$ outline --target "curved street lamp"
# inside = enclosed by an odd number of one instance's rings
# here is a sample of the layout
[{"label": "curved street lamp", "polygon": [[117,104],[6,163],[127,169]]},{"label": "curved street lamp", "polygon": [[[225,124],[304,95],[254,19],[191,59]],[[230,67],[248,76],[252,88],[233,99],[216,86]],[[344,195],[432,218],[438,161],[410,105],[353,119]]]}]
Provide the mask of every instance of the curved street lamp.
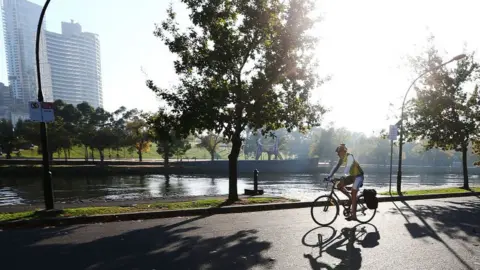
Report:
[{"label": "curved street lamp", "polygon": [[[46,210],[50,210],[54,209],[54,197],[52,181],[52,176],[50,171],[49,160],[49,154],[47,134],[46,123],[42,121],[40,124],[40,129],[41,143],[43,159],[43,183],[44,197]],[[37,26],[35,54],[36,54],[36,64],[38,87],[38,102],[44,102],[44,98],[42,90],[41,77],[41,73],[39,51],[40,37],[44,16],[50,2],[50,0],[46,0],[40,15],[39,21]]]},{"label": "curved street lamp", "polygon": [[400,126],[399,150],[399,156],[397,176],[397,194],[401,194],[401,181],[402,173],[401,169],[402,163],[403,139],[404,130],[403,128],[404,112],[404,108],[407,96],[410,90],[417,80],[424,76],[426,74],[433,71],[437,70],[442,67],[454,61],[457,61],[462,59],[466,57],[466,54],[461,54],[454,57],[450,60],[426,71],[419,75],[410,85],[404,97],[401,109]]}]

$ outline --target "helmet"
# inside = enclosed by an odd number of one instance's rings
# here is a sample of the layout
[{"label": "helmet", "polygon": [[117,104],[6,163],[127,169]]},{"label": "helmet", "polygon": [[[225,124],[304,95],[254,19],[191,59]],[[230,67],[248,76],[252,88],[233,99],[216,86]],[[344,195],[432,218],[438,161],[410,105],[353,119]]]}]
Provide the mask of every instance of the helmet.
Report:
[{"label": "helmet", "polygon": [[341,144],[336,148],[335,152],[337,153],[341,151],[347,152],[348,149],[347,148],[345,145],[346,144]]}]

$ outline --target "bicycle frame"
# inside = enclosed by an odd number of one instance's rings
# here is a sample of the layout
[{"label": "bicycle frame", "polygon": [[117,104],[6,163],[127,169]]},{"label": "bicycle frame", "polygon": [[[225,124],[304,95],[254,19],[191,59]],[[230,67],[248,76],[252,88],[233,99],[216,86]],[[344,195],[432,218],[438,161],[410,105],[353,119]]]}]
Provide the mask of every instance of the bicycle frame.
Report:
[{"label": "bicycle frame", "polygon": [[[340,190],[334,186],[336,185],[339,180],[334,180],[336,181],[332,182],[332,187],[331,191],[329,195],[329,197],[333,197],[339,202],[340,202],[340,198],[338,197],[334,191],[336,190],[334,189]],[[345,205],[343,204],[340,205],[345,209],[346,209]],[[349,198],[351,201],[351,191],[347,192],[350,194],[350,198]],[[327,188],[329,183],[330,182],[327,182]],[[358,195],[357,196],[358,198]]]},{"label": "bicycle frame", "polygon": [[[347,207],[345,204],[341,203],[340,199],[336,193],[334,191],[339,189],[334,186],[341,180],[337,179],[334,179],[334,181],[330,183],[332,183],[332,188],[330,193],[327,197],[334,198],[339,202],[339,205],[343,207],[344,211],[346,210],[350,211],[351,205],[352,204],[347,204]],[[362,204],[362,202],[358,201],[358,198],[363,194],[359,192],[356,197],[357,197],[357,206],[358,205]],[[347,190],[350,196],[349,195],[349,200],[351,203],[352,197],[351,189],[350,191]],[[327,182],[327,188],[329,183],[330,182]],[[357,209],[357,213],[359,211],[358,207]],[[328,206],[325,207],[328,208]]]}]

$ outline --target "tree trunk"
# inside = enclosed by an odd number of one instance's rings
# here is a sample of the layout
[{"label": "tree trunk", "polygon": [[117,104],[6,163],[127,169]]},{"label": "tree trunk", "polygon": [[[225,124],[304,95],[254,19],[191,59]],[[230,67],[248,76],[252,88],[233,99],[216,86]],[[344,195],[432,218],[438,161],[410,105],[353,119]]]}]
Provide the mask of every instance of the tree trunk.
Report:
[{"label": "tree trunk", "polygon": [[232,148],[228,158],[229,158],[229,191],[228,200],[233,201],[237,201],[238,199],[237,179],[238,173],[237,169],[238,165],[238,158],[241,148],[241,144],[242,144],[239,132],[238,130],[233,136],[232,139]]},{"label": "tree trunk", "polygon": [[463,171],[464,183],[463,188],[465,189],[469,189],[468,169],[467,164],[467,159],[468,149],[467,145],[463,145],[465,146],[462,146],[462,159]]},{"label": "tree trunk", "polygon": [[214,161],[215,155],[215,151],[211,151],[213,152],[210,152],[211,157],[211,161]]},{"label": "tree trunk", "polygon": [[92,161],[95,162],[94,154],[94,150],[95,149],[91,148],[91,153]]},{"label": "tree trunk", "polygon": [[142,153],[143,143],[144,143],[142,139],[140,142],[139,149],[136,150],[138,150],[139,162],[142,162]]},{"label": "tree trunk", "polygon": [[104,162],[104,154],[103,150],[99,149],[100,161],[103,165]]},{"label": "tree trunk", "polygon": [[64,149],[64,159],[67,164],[68,158],[68,150],[66,149]]},{"label": "tree trunk", "polygon": [[169,159],[170,153],[169,153],[170,151],[168,142],[164,142],[164,157],[163,155],[164,161],[164,167],[167,168],[169,167]]},{"label": "tree trunk", "polygon": [[84,145],[85,153],[85,162],[88,162],[89,159],[88,154],[88,149],[87,145]]}]

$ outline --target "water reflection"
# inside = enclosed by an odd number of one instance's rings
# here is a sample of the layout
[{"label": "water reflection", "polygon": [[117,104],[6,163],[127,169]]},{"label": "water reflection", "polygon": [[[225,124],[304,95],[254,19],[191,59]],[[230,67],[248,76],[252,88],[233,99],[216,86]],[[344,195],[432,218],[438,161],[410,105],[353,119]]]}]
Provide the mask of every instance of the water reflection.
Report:
[{"label": "water reflection", "polygon": [[[83,177],[66,178],[54,177],[55,199],[60,202],[84,200],[134,200],[154,198],[170,198],[190,196],[205,196],[223,195],[228,193],[228,177],[217,177],[209,175],[149,175],[141,176]],[[322,192],[326,192],[323,174],[310,175],[306,174],[261,174],[259,178],[259,187],[263,189],[266,194],[298,199],[303,201],[312,200]],[[0,179],[0,205],[32,203],[43,203],[42,183],[40,178],[16,178]],[[444,175],[403,175],[403,190],[419,188],[427,186],[461,186],[463,182],[463,175],[448,174]],[[379,191],[388,190],[389,180],[389,175],[366,175],[364,187],[375,188]],[[238,182],[238,190],[241,195],[245,188],[252,188],[253,184],[252,176],[240,176]],[[470,182],[472,186],[480,186],[480,175],[470,175]],[[395,190],[396,176],[392,176],[392,186]]]}]

